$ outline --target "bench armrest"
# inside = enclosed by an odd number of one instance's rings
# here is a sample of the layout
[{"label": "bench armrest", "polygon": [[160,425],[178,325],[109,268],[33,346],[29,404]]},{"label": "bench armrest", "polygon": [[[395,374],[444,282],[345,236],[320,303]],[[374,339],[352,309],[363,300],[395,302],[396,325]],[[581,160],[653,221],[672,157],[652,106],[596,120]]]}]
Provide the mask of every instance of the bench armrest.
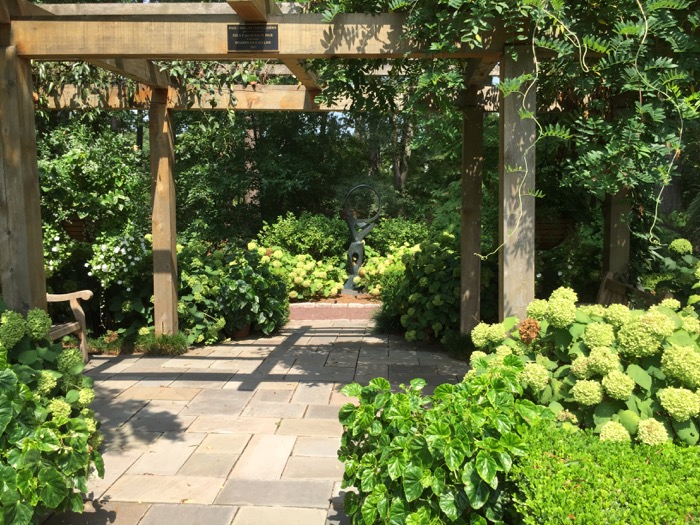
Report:
[{"label": "bench armrest", "polygon": [[93,296],[93,292],[89,290],[82,290],[80,291],[63,294],[51,294],[47,293],[47,302],[51,303],[56,302],[62,302],[69,301],[73,314],[80,327],[79,340],[80,338],[80,347],[85,363],[88,359],[87,342],[86,321],[84,312],[80,304],[80,300],[90,300]]}]

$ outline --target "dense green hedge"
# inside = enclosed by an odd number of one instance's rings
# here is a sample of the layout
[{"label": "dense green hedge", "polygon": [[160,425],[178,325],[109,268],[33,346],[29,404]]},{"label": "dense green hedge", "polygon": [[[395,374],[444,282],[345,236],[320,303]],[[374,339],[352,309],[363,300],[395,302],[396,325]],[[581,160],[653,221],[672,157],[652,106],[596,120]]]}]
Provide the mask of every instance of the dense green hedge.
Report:
[{"label": "dense green hedge", "polygon": [[529,525],[574,523],[589,524],[633,525],[696,523],[700,518],[700,449],[696,447],[632,445],[628,443],[616,443],[602,442],[596,437],[584,432],[572,432],[541,425],[527,438],[528,453],[514,465],[511,475],[515,487],[514,508],[518,517],[515,522]]}]

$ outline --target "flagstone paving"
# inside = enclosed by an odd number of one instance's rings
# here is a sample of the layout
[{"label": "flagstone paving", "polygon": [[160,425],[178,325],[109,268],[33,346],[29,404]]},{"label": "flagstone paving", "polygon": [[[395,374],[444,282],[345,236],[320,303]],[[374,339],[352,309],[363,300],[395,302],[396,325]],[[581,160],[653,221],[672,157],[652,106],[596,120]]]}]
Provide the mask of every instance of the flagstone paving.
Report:
[{"label": "flagstone paving", "polygon": [[[343,490],[339,489],[343,468],[336,456],[342,430],[337,418],[338,408],[349,401],[340,391],[343,385],[353,381],[364,383],[377,376],[387,377],[394,386],[420,376],[433,388],[440,383],[459,381],[467,370],[467,364],[450,358],[435,346],[414,346],[397,337],[373,334],[366,309],[346,307],[324,316],[321,309],[310,309],[312,320],[297,313],[281,332],[270,338],[252,338],[195,349],[179,357],[93,356],[86,372],[95,379],[96,400],[94,406],[105,437],[103,450],[105,478],[91,480],[84,515],[68,513],[48,517],[44,525],[74,524],[79,525],[259,525],[274,524],[325,525],[349,523],[342,511]],[[354,319],[339,319],[349,312],[356,314]]]}]

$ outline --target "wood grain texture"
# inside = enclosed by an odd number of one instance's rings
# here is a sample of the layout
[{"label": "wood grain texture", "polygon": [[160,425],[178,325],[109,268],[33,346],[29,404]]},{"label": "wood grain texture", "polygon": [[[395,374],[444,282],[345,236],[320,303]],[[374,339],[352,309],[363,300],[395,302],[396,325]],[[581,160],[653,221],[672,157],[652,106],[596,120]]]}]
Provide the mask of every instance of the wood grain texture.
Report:
[{"label": "wood grain texture", "polygon": [[150,60],[136,59],[120,59],[91,60],[90,62],[94,65],[135,81],[152,87],[161,88],[166,88],[170,85],[168,76],[165,72],[161,71],[159,67]]},{"label": "wood grain texture", "polygon": [[[408,53],[418,56],[448,56],[430,54],[415,48],[401,38],[404,14],[341,14],[331,23],[324,22],[320,14],[270,15],[267,22],[279,25],[279,50],[272,52],[257,51],[227,52],[227,25],[241,20],[237,16],[226,22],[168,21],[156,17],[125,21],[107,17],[102,20],[47,20],[29,19],[12,21],[12,29],[19,54],[28,58],[47,59],[134,58],[167,59],[204,59],[215,60],[257,58],[304,59],[338,57],[359,58],[398,58]],[[454,58],[498,58],[502,52],[488,43],[492,38],[486,37],[484,49],[464,49],[448,55]]]},{"label": "wood grain texture", "polygon": [[46,309],[46,287],[44,269],[38,171],[37,162],[31,65],[29,61],[18,57],[14,47],[0,48],[0,281],[2,285],[3,299],[9,308],[24,312],[33,307]]},{"label": "wood grain texture", "polygon": [[463,110],[462,141],[462,179],[461,238],[460,243],[461,263],[460,330],[461,335],[468,335],[480,320],[481,260],[479,256],[481,249],[482,180],[483,162],[483,110],[479,105],[480,96],[477,88],[471,88],[468,93],[467,104]]},{"label": "wood grain texture", "polygon": [[153,261],[154,269],[154,322],[156,335],[171,334],[178,333],[177,298],[178,286],[176,244],[176,208],[174,171],[174,139],[170,111],[167,107],[168,90],[158,89],[153,91],[149,114],[150,147],[151,151]]},{"label": "wood grain texture", "polygon": [[[526,307],[534,298],[535,265],[534,225],[535,217],[535,197],[530,194],[535,188],[535,153],[536,125],[533,119],[521,119],[520,110],[536,112],[536,95],[534,86],[524,85],[518,92],[504,98],[501,103],[500,119],[499,176],[499,239],[501,246],[499,253],[499,319],[515,315],[522,319],[526,318]],[[526,74],[535,75],[535,66],[530,45],[522,45],[517,48],[517,61],[508,52],[504,53],[500,73],[502,78],[514,78]]]}]

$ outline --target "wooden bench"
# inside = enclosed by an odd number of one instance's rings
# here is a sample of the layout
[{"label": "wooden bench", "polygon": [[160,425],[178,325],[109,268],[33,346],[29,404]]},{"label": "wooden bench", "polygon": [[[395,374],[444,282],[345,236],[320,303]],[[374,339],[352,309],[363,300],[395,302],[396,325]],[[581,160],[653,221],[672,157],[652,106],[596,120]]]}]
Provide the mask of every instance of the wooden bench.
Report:
[{"label": "wooden bench", "polygon": [[75,320],[69,322],[53,325],[50,330],[49,335],[52,340],[56,340],[70,334],[74,334],[78,337],[84,362],[89,361],[85,314],[79,302],[81,300],[90,300],[93,296],[93,292],[89,290],[84,290],[65,294],[47,294],[47,302],[50,303],[69,301]]},{"label": "wooden bench", "polygon": [[628,305],[639,308],[644,307],[648,307],[658,303],[663,299],[673,297],[668,293],[657,295],[647,291],[641,290],[616,278],[612,272],[608,272],[603,279],[598,294],[597,303],[606,306],[614,303]]}]

